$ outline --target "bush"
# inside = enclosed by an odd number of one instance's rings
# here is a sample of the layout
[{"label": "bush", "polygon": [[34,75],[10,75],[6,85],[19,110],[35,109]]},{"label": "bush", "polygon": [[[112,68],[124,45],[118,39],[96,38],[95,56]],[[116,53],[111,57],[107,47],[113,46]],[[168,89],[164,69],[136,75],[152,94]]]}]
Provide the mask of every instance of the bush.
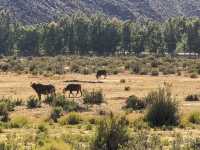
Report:
[{"label": "bush", "polygon": [[198,78],[198,75],[196,73],[192,73],[190,76],[190,78],[194,78],[192,79]]},{"label": "bush", "polygon": [[0,102],[5,104],[7,108],[8,111],[14,111],[15,103],[9,98],[7,98],[3,97],[0,101]]},{"label": "bush", "polygon": [[127,81],[125,79],[121,79],[120,82],[121,83],[125,83]]},{"label": "bush", "polygon": [[94,150],[116,150],[120,148],[121,146],[126,145],[129,139],[128,130],[127,125],[128,127],[128,121],[124,118],[126,117],[114,117],[111,113],[110,117],[103,119],[99,122],[97,129],[96,134],[91,143],[91,149]]},{"label": "bush", "polygon": [[137,110],[144,109],[146,107],[146,103],[142,100],[137,97],[138,96],[133,95],[129,97],[126,102],[126,106],[125,107],[129,109]]},{"label": "bush", "polygon": [[52,110],[50,118],[55,122],[57,122],[58,118],[60,118],[62,114],[62,110],[63,111],[62,107],[54,107],[56,108],[52,108],[54,109]]},{"label": "bush", "polygon": [[11,119],[11,127],[14,128],[20,128],[25,127],[28,123],[28,119],[26,117],[22,116],[17,116]]},{"label": "bush", "polygon": [[0,102],[0,121],[7,122],[9,120],[9,116],[8,109],[6,104],[2,102]]},{"label": "bush", "polygon": [[93,91],[95,90],[91,91],[93,92],[84,91],[83,100],[84,104],[97,104],[98,105],[104,102],[104,98],[102,90]]},{"label": "bush", "polygon": [[130,89],[130,86],[127,86],[123,89],[126,91],[130,91],[131,87]]},{"label": "bush", "polygon": [[49,95],[51,96],[47,96],[44,101],[46,104],[52,105],[54,100],[55,100],[55,96],[53,96]]},{"label": "bush", "polygon": [[0,68],[3,72],[7,72],[11,67],[10,64],[6,63],[2,63],[1,65],[0,63]]},{"label": "bush", "polygon": [[81,117],[78,113],[74,112],[69,113],[66,117],[62,118],[61,118],[60,122],[62,125],[66,124],[71,125],[75,125],[80,123],[82,119],[81,118]]},{"label": "bush", "polygon": [[152,103],[146,115],[146,118],[149,123],[153,126],[173,125],[177,125],[179,121],[178,110],[178,106],[176,100],[172,98],[171,92],[169,88],[167,87],[163,87],[165,88],[159,88],[158,91],[151,92],[148,97],[153,99],[150,100]]},{"label": "bush", "polygon": [[143,68],[140,73],[140,75],[148,75],[149,71],[148,69],[144,68]]},{"label": "bush", "polygon": [[159,76],[159,71],[157,70],[152,70],[151,73],[152,76]]},{"label": "bush", "polygon": [[46,133],[47,135],[48,131],[48,126],[46,124],[42,123],[43,124],[39,124],[38,127],[37,133]]},{"label": "bush", "polygon": [[193,123],[194,124],[200,124],[200,112],[196,112],[192,113],[189,117],[189,122]]},{"label": "bush", "polygon": [[15,106],[19,106],[23,105],[23,100],[21,99],[15,99],[17,100],[13,100],[13,102]]},{"label": "bush", "polygon": [[52,105],[55,107],[62,107],[64,111],[69,112],[75,111],[79,111],[81,109],[78,104],[79,103],[75,103],[77,102],[67,100],[64,95],[58,95],[60,94],[56,95],[55,99],[53,99]]},{"label": "bush", "polygon": [[140,64],[136,63],[132,65],[131,64],[131,69],[132,73],[136,74],[140,74],[142,67]]},{"label": "bush", "polygon": [[199,96],[195,94],[193,95],[188,95],[185,99],[185,101],[199,101]]},{"label": "bush", "polygon": [[27,107],[30,109],[41,107],[41,101],[40,100],[33,96],[29,97],[29,98],[27,102]]}]

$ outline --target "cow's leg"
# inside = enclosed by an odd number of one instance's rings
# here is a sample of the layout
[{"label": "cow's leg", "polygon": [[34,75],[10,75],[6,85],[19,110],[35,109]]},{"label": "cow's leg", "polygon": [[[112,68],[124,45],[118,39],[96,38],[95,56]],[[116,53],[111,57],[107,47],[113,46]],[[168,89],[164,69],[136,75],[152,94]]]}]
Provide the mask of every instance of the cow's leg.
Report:
[{"label": "cow's leg", "polygon": [[73,95],[73,91],[70,91],[69,96],[70,99],[71,96],[70,95]]},{"label": "cow's leg", "polygon": [[76,93],[76,98],[79,93],[79,90],[77,90]]},{"label": "cow's leg", "polygon": [[41,94],[38,94],[38,97],[40,101],[41,99]]},{"label": "cow's leg", "polygon": [[82,96],[82,90],[80,90],[81,98]]}]

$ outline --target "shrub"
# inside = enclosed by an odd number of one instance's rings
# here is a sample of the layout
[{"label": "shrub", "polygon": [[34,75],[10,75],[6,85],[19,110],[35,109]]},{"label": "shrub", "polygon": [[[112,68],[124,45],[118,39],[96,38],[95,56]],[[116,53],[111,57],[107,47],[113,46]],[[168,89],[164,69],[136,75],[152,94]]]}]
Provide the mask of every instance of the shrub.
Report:
[{"label": "shrub", "polygon": [[94,150],[116,150],[120,148],[121,146],[126,145],[129,139],[128,130],[127,128],[128,122],[125,118],[126,117],[114,117],[111,113],[110,117],[103,119],[99,122],[97,129],[96,134],[91,143],[91,149]]},{"label": "shrub", "polygon": [[1,65],[0,63],[0,68],[3,72],[7,72],[11,67],[10,64],[6,63],[2,63]]},{"label": "shrub", "polygon": [[179,120],[178,111],[178,106],[176,100],[172,98],[171,92],[169,88],[167,87],[162,87],[164,88],[159,88],[158,91],[151,92],[148,97],[153,98],[149,101],[153,102],[149,109],[146,115],[146,118],[149,123],[153,126],[173,125],[177,125],[177,124]]},{"label": "shrub", "polygon": [[0,102],[5,104],[7,108],[8,111],[14,111],[15,103],[9,98],[7,98],[3,97],[0,101]]},{"label": "shrub", "polygon": [[84,104],[97,104],[98,105],[104,102],[104,98],[102,90],[93,91],[95,90],[91,91],[93,92],[84,91],[83,100]]},{"label": "shrub", "polygon": [[121,83],[125,83],[127,81],[125,79],[121,79],[120,82]]},{"label": "shrub", "polygon": [[164,149],[164,148],[163,144],[159,135],[150,134],[146,131],[141,131],[134,133],[132,138],[130,139],[132,140],[129,140],[128,144],[124,145],[126,146],[122,146],[121,145],[120,150],[147,150],[145,149],[150,150],[157,150]]},{"label": "shrub", "polygon": [[80,123],[81,121],[81,117],[78,113],[72,112],[68,114],[66,119],[66,123],[70,125],[75,125]]},{"label": "shrub", "polygon": [[30,109],[41,107],[41,101],[40,100],[33,96],[29,97],[29,98],[27,102],[27,107]]},{"label": "shrub", "polygon": [[67,100],[64,95],[60,95],[58,94],[53,101],[52,105],[55,107],[62,107],[64,111],[69,112],[75,111],[79,111],[81,109],[78,104],[79,103],[75,103],[77,102]]},{"label": "shrub", "polygon": [[199,96],[195,94],[193,95],[188,95],[185,99],[185,101],[199,101]]},{"label": "shrub", "polygon": [[182,74],[181,71],[178,71],[177,74],[179,76],[183,75]]},{"label": "shrub", "polygon": [[159,76],[159,71],[154,69],[151,71],[151,75],[154,76]]},{"label": "shrub", "polygon": [[26,117],[22,116],[17,116],[11,119],[11,127],[14,128],[20,128],[25,127],[28,123],[28,119]]},{"label": "shrub", "polygon": [[189,122],[193,123],[194,124],[200,124],[200,112],[196,112],[192,113],[189,117]]},{"label": "shrub", "polygon": [[52,105],[55,98],[56,97],[49,95],[51,96],[47,96],[44,101],[46,104]]},{"label": "shrub", "polygon": [[194,78],[192,79],[198,78],[198,75],[196,73],[192,73],[190,76],[190,78]]},{"label": "shrub", "polygon": [[156,68],[159,66],[159,62],[157,60],[153,60],[151,63],[151,67]]},{"label": "shrub", "polygon": [[124,107],[129,108],[135,110],[137,110],[144,109],[146,106],[145,102],[137,97],[138,96],[133,95],[129,97],[128,98],[126,102],[126,106]]},{"label": "shrub", "polygon": [[23,105],[23,100],[21,99],[15,99],[17,100],[13,100],[13,102],[15,106],[19,106]]},{"label": "shrub", "polygon": [[48,131],[48,126],[46,124],[42,123],[43,124],[39,124],[38,128],[37,133],[42,133],[40,132],[47,133]]},{"label": "shrub", "polygon": [[63,111],[62,107],[54,107],[56,108],[52,108],[54,109],[52,110],[50,118],[55,122],[57,122],[58,118],[60,118],[62,114],[62,110]]},{"label": "shrub", "polygon": [[131,64],[131,69],[132,73],[139,74],[140,73],[142,68],[140,64],[136,63],[132,65]]},{"label": "shrub", "polygon": [[0,121],[7,122],[9,120],[9,116],[8,109],[6,104],[2,102],[0,102]]},{"label": "shrub", "polygon": [[130,86],[127,86],[123,89],[126,91],[130,91],[131,87],[130,89]]},{"label": "shrub", "polygon": [[147,129],[149,128],[147,121],[146,123],[143,117],[140,118],[136,119],[133,123],[133,127],[138,130]]},{"label": "shrub", "polygon": [[148,69],[144,68],[143,68],[140,73],[140,75],[148,75],[149,71]]}]

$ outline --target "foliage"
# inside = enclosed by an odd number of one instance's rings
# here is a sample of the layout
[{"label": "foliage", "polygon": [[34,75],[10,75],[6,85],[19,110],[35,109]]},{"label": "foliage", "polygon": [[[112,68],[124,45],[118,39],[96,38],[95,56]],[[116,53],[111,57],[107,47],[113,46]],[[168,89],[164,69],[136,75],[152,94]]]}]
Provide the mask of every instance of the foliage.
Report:
[{"label": "foliage", "polygon": [[129,109],[137,110],[144,109],[146,107],[146,103],[142,100],[137,97],[138,96],[133,95],[131,97],[130,95],[126,101],[126,106],[125,107]]},{"label": "foliage", "polygon": [[125,86],[124,90],[126,91],[130,91],[131,90],[130,86]]},{"label": "foliage", "polygon": [[152,103],[146,115],[146,118],[149,123],[153,126],[161,126],[166,125],[170,126],[171,125],[177,125],[179,121],[178,108],[177,102],[176,101],[172,96],[169,87],[162,87],[164,88],[159,88],[158,91],[154,91],[150,93],[147,97],[148,97],[148,101]]},{"label": "foliage", "polygon": [[188,95],[185,99],[185,101],[199,101],[200,100],[198,95],[194,94],[192,95]]},{"label": "foliage", "polygon": [[81,116],[77,113],[75,112],[69,112],[71,113],[67,114],[67,116],[62,117],[59,119],[59,123],[62,125],[67,125],[65,124],[70,125],[74,125],[79,124],[82,120]]},{"label": "foliage", "polygon": [[196,124],[200,124],[200,113],[199,112],[195,112],[191,114],[190,113],[189,120],[190,122]]},{"label": "foliage", "polygon": [[94,150],[103,150],[101,149],[108,150],[116,150],[127,143],[129,139],[127,124],[128,125],[127,119],[126,121],[125,117],[116,117],[111,114],[108,118],[105,118],[100,121],[97,129],[96,134],[92,141],[91,145],[91,149]]},{"label": "foliage", "polygon": [[52,108],[54,109],[52,110],[50,118],[55,122],[57,122],[58,118],[60,118],[62,114],[62,110],[63,111],[62,107],[54,107],[56,108]]},{"label": "foliage", "polygon": [[6,104],[1,102],[0,105],[0,121],[4,121],[5,122],[9,120],[9,114],[8,109]]},{"label": "foliage", "polygon": [[102,90],[95,90],[97,91],[93,90],[92,92],[89,92],[85,90],[84,93],[83,100],[84,104],[98,104],[98,105],[104,102],[104,96]]},{"label": "foliage", "polygon": [[[199,44],[200,36],[199,30],[200,18],[189,18],[181,17],[171,18],[163,22],[151,21],[152,20],[138,21],[124,21],[113,18],[106,17],[100,14],[88,15],[78,12],[70,16],[62,17],[55,22],[54,21],[38,25],[28,25],[26,26],[12,21],[11,16],[8,11],[0,10],[0,30],[5,32],[1,32],[0,43],[0,54],[6,55],[17,54],[23,56],[39,56],[44,54],[52,56],[58,55],[62,55],[66,53],[86,55],[85,54],[91,54],[103,55],[119,53],[122,54],[133,53],[137,55],[145,51],[155,55],[161,55],[168,53],[173,56],[179,50],[190,53],[194,52],[200,54]],[[138,68],[138,64],[133,65],[133,72],[138,74],[142,68]],[[153,67],[158,66],[154,62]],[[63,73],[63,71],[59,71],[59,73]],[[78,70],[73,69],[73,72]],[[86,73],[89,71],[82,71]]]},{"label": "foliage", "polygon": [[27,108],[31,109],[41,107],[41,101],[35,97],[34,96],[30,96],[28,100],[27,101]]},{"label": "foliage", "polygon": [[12,128],[21,128],[27,126],[29,122],[27,118],[23,116],[17,116],[13,118],[12,118],[10,123]]}]

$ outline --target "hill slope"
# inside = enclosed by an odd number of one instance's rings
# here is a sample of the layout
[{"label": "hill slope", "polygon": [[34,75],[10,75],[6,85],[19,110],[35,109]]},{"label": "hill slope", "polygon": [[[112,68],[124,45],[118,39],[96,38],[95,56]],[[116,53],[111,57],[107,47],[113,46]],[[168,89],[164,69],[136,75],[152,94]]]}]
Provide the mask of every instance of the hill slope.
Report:
[{"label": "hill slope", "polygon": [[70,14],[78,10],[80,10],[86,13],[93,13],[99,11],[109,16],[116,16],[121,19],[135,19],[140,17],[144,17],[149,18],[156,20],[164,20],[170,17],[175,16],[196,16],[200,17],[200,0],[0,0],[0,8],[7,8],[12,12],[16,19],[22,21],[26,23],[37,23],[44,22],[55,19],[58,16],[65,14]]}]

